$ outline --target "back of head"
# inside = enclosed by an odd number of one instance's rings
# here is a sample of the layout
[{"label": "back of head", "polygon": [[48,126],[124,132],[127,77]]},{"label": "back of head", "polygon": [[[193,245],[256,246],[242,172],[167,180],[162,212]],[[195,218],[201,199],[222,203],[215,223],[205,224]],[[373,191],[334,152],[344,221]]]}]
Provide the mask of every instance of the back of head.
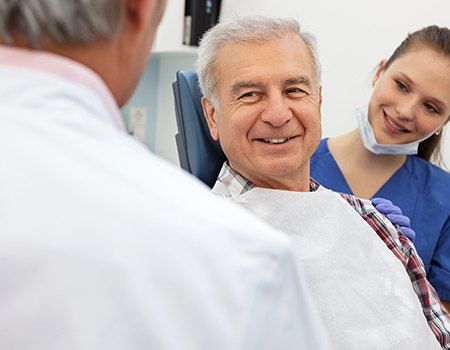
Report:
[{"label": "back of head", "polygon": [[0,44],[41,50],[71,59],[86,66],[99,75],[111,91],[119,105],[123,105],[132,94],[147,64],[156,31],[165,9],[166,0],[60,0],[0,0]]},{"label": "back of head", "polygon": [[[448,59],[450,65],[450,29],[445,27],[439,27],[435,25],[428,26],[409,34],[401,44],[396,49],[387,62],[384,69],[386,69],[396,60],[411,50],[421,48],[428,48]],[[438,164],[442,164],[441,145],[442,133],[438,133],[433,135],[419,144],[418,156],[428,161],[433,160]]]},{"label": "back of head", "polygon": [[18,36],[24,39],[26,46],[36,49],[41,49],[46,39],[59,44],[88,44],[99,38],[110,38],[120,29],[121,11],[119,0],[72,0],[68,1],[60,0],[0,0],[0,40],[5,44],[15,45]]},{"label": "back of head", "polygon": [[316,79],[318,84],[320,81],[320,65],[317,52],[315,39],[311,34],[301,31],[300,25],[295,19],[285,18],[273,18],[262,16],[244,16],[237,17],[221,22],[206,32],[200,42],[199,53],[196,65],[199,78],[199,84],[203,94],[210,99],[213,104],[217,106],[218,102],[216,91],[215,64],[220,49],[227,44],[248,43],[263,43],[275,39],[281,39],[290,34],[298,35],[306,45],[312,58],[316,73]]}]

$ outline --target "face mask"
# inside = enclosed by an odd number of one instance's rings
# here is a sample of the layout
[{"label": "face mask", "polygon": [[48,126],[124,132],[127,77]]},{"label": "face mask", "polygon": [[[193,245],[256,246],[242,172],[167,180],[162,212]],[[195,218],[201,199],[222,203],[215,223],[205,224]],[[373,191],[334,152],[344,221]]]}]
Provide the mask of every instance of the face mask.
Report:
[{"label": "face mask", "polygon": [[374,133],[373,129],[369,122],[368,115],[368,106],[364,106],[356,109],[356,115],[359,127],[360,134],[364,145],[366,149],[373,153],[378,154],[403,155],[412,155],[417,154],[418,150],[419,143],[428,138],[430,135],[422,139],[417,140],[409,143],[403,144],[379,144],[376,139]]}]

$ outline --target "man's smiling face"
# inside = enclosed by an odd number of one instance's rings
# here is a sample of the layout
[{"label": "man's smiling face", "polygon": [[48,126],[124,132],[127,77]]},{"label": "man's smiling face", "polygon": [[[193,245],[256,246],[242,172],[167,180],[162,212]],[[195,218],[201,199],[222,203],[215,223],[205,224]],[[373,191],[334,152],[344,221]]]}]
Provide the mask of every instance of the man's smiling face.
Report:
[{"label": "man's smiling face", "polygon": [[298,36],[291,34],[281,39],[275,39],[262,43],[245,43],[227,44],[220,50],[215,65],[217,87],[216,91],[219,103],[216,109],[205,97],[203,103],[211,133],[214,139],[219,140],[232,168],[260,187],[287,189],[296,189],[296,183],[305,177],[309,178],[309,159],[316,149],[321,138],[321,126],[320,113],[321,99],[320,88],[316,80],[314,64],[307,47]]}]

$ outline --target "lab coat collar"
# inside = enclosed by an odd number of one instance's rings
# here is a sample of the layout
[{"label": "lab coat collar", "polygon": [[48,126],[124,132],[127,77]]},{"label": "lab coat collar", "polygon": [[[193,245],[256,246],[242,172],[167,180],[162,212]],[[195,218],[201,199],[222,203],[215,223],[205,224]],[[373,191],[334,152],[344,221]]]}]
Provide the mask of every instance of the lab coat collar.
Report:
[{"label": "lab coat collar", "polygon": [[63,79],[80,84],[96,92],[102,102],[107,110],[112,123],[120,130],[125,130],[124,122],[121,116],[119,108],[111,92],[107,86],[97,73],[80,63],[65,57],[47,52],[11,47],[0,44],[0,66],[9,66],[34,70],[51,74]]}]

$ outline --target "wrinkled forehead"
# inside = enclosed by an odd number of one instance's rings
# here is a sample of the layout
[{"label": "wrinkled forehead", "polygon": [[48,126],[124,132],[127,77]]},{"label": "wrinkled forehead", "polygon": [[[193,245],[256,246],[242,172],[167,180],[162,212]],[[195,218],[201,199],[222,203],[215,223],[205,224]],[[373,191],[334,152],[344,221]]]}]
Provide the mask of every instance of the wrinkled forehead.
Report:
[{"label": "wrinkled forehead", "polygon": [[281,85],[287,81],[294,81],[306,83],[313,85],[316,81],[316,74],[313,60],[305,43],[297,35],[289,35],[280,39],[272,39],[262,42],[231,43],[223,46],[218,53],[215,63],[215,76],[217,89],[220,95],[239,82],[244,82],[249,85],[254,84],[262,85],[273,84],[277,84]]}]

